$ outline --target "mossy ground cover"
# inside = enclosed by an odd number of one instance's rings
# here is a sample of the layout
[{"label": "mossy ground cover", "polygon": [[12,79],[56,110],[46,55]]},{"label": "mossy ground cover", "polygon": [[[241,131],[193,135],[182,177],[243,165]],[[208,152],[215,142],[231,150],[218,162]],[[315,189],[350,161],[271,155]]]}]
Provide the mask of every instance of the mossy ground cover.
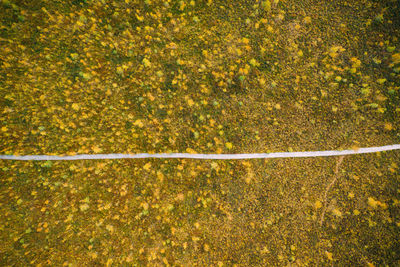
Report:
[{"label": "mossy ground cover", "polygon": [[[157,1],[153,0],[139,1],[46,1],[2,0],[0,12],[0,154],[140,153],[145,152],[239,153],[343,149],[399,143],[400,85],[400,5],[398,1],[276,1]],[[85,266],[282,266],[337,266],[392,266],[400,264],[400,208],[399,151],[384,153],[328,158],[212,161],[188,160],[104,160],[61,162],[0,161],[1,265]]]}]

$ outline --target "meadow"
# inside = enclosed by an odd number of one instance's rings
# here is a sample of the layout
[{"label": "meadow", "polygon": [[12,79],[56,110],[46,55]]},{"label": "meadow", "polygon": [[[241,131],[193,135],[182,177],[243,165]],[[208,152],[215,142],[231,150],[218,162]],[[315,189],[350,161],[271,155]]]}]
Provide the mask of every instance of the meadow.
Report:
[{"label": "meadow", "polygon": [[[153,153],[176,152],[199,153],[249,153],[351,149],[400,143],[400,3],[396,0],[319,1],[315,0],[195,0],[189,1],[163,0],[0,0],[0,155],[62,155],[110,153]],[[393,266],[400,265],[400,150],[387,152],[339,157],[287,159],[221,160],[166,159],[50,161],[0,161],[0,266]]]}]

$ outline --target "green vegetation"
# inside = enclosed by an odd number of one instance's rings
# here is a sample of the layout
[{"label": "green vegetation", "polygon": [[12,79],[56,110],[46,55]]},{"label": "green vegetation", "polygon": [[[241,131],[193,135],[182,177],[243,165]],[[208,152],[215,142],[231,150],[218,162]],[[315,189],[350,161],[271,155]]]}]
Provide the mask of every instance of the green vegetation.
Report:
[{"label": "green vegetation", "polygon": [[[310,0],[233,1],[211,0],[178,1],[174,0],[76,0],[72,1],[18,0],[0,0],[0,154],[51,154],[173,152],[204,153],[239,153],[343,149],[400,143],[400,3],[395,0],[314,1]],[[0,261],[1,265],[30,266],[121,266],[278,266],[282,265],[309,266],[394,266],[400,264],[400,194],[399,151],[333,158],[220,161],[180,160],[110,160],[63,162],[30,162],[0,161]]]}]

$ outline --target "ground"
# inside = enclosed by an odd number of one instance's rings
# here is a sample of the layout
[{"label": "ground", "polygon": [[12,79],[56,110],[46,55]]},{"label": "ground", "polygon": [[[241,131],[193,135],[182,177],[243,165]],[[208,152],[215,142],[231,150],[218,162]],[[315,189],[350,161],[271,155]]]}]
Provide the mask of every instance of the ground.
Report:
[{"label": "ground", "polygon": [[[400,143],[400,2],[393,0],[316,1],[310,0],[231,1],[201,0],[186,1],[130,0],[120,1],[98,0],[51,1],[47,0],[1,0],[0,5],[0,154],[28,155],[47,154],[174,152],[203,153],[240,153],[351,149]],[[325,158],[232,160],[189,160],[167,159],[52,161],[0,161],[0,264],[7,266],[284,266],[400,266],[400,151],[378,153]]]}]

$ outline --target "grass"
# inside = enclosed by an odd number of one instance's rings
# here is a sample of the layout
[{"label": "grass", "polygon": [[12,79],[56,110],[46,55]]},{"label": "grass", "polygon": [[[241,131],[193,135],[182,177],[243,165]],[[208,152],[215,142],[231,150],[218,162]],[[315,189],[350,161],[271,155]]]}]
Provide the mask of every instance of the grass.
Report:
[{"label": "grass", "polygon": [[[343,149],[399,143],[400,66],[398,1],[156,1],[19,1],[3,0],[0,4],[0,42],[3,48],[0,54],[0,148],[1,154],[49,154],[171,152],[238,153]],[[187,266],[344,265],[391,266],[399,264],[399,152],[393,151],[368,155],[345,156],[336,173],[337,158],[247,160],[237,161],[160,160],[110,160],[63,162],[0,162],[1,190],[1,265],[66,265]]]}]

